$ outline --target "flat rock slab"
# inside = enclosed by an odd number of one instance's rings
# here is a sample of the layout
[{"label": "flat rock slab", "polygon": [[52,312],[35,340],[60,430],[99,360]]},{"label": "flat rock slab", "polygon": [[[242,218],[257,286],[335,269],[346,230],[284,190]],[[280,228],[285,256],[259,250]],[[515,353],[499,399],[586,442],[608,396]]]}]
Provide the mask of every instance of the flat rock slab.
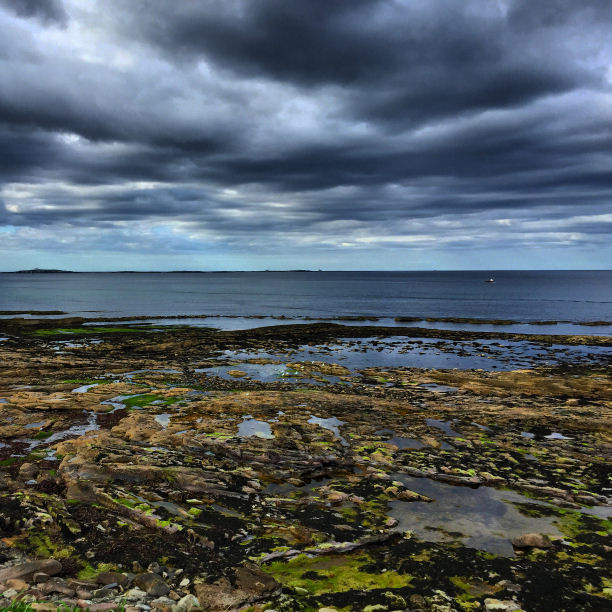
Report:
[{"label": "flat rock slab", "polygon": [[11,579],[18,579],[26,580],[37,572],[43,572],[49,576],[56,575],[62,571],[62,566],[59,561],[52,559],[38,561],[32,561],[9,567],[0,570],[0,582],[5,582]]}]

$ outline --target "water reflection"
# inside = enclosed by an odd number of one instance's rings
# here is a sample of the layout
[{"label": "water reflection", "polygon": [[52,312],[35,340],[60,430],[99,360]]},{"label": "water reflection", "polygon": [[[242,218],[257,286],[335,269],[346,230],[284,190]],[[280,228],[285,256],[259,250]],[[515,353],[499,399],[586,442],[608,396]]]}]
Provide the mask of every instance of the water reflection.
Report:
[{"label": "water reflection", "polygon": [[394,474],[393,478],[399,481],[411,490],[434,499],[433,503],[392,501],[390,515],[399,521],[398,528],[404,531],[412,531],[420,538],[427,541],[448,541],[459,540],[466,546],[505,556],[513,556],[514,551],[510,540],[525,533],[536,532],[558,537],[562,535],[553,523],[554,517],[529,517],[521,514],[512,502],[529,503],[538,503],[531,499],[512,491],[502,491],[488,487],[471,488],[450,485],[426,479],[418,479],[402,474]]}]

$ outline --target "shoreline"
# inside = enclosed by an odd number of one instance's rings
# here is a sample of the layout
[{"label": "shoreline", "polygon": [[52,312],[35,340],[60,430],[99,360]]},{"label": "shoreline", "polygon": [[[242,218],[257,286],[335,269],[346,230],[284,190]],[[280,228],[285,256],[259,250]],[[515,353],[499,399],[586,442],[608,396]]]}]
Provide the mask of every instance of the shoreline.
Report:
[{"label": "shoreline", "polygon": [[[612,596],[604,579],[611,567],[609,541],[612,498],[607,479],[612,461],[612,372],[609,337],[471,332],[371,325],[294,324],[229,331],[193,327],[110,329],[82,326],[91,319],[74,319],[78,331],[56,332],[65,319],[13,320],[0,320],[0,356],[6,366],[0,373],[0,578],[6,602],[15,597],[102,609],[139,603],[162,610],[197,604],[209,609],[355,609],[467,609],[505,604],[505,609],[550,610],[559,604],[581,610],[603,610]],[[406,367],[420,360],[487,360],[499,369]],[[46,570],[59,576],[38,583],[23,564],[47,560]],[[21,590],[6,584],[20,570]],[[530,367],[512,367],[523,359]]]}]

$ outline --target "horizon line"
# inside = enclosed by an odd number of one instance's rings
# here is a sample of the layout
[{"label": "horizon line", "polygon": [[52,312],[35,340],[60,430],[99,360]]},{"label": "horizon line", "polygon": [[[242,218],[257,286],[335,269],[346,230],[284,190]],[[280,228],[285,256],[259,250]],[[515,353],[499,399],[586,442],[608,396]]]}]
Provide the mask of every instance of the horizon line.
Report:
[{"label": "horizon line", "polygon": [[73,270],[33,268],[18,270],[6,270],[0,271],[3,274],[123,274],[180,274],[208,274],[231,273],[285,273],[289,272],[300,273],[343,272],[371,272],[398,273],[421,272],[487,272],[491,273],[504,272],[532,272],[536,271],[547,272],[571,272],[612,271],[612,268],[500,268],[496,269],[486,268],[462,268],[406,269],[274,269],[245,270],[241,269],[219,270],[95,270]]}]

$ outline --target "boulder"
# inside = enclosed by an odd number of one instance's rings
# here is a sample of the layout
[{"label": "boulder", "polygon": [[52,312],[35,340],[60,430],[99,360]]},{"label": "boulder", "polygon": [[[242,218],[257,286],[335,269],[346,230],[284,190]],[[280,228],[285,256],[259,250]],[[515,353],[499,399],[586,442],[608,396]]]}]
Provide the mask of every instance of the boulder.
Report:
[{"label": "boulder", "polygon": [[547,535],[532,533],[524,534],[512,540],[512,545],[516,548],[534,548],[547,549],[551,547],[552,545],[551,541]]}]

